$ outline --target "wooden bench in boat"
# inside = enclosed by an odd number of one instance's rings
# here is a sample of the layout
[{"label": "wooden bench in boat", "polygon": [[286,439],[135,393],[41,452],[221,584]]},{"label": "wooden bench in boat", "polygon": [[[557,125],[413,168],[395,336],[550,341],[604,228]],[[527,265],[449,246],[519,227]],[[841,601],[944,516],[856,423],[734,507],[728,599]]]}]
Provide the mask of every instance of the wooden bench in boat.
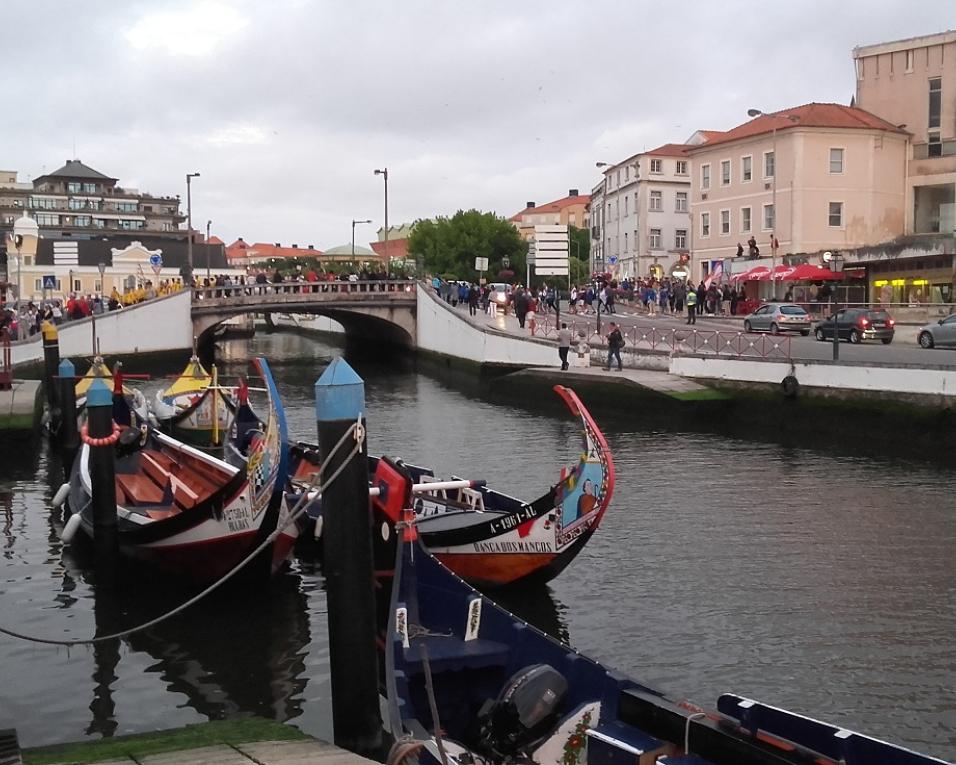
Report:
[{"label": "wooden bench in boat", "polygon": [[215,480],[211,480],[201,473],[200,469],[208,469],[212,475],[215,469],[210,466],[201,465],[199,469],[189,464],[185,464],[178,461],[173,457],[163,452],[152,452],[151,455],[156,462],[174,476],[178,478],[191,487],[198,495],[203,496],[213,493],[219,485]]},{"label": "wooden bench in boat", "polygon": [[143,472],[159,485],[172,484],[174,502],[184,509],[191,509],[202,499],[208,496],[211,492],[200,479],[180,466],[176,466],[170,459],[169,465],[172,469],[161,464],[162,460],[156,458],[156,452],[144,452],[141,457],[141,465]]},{"label": "wooden bench in boat", "polygon": [[164,490],[145,475],[137,473],[138,474],[117,474],[116,477],[118,502],[123,498],[128,503],[136,506],[164,504]]}]

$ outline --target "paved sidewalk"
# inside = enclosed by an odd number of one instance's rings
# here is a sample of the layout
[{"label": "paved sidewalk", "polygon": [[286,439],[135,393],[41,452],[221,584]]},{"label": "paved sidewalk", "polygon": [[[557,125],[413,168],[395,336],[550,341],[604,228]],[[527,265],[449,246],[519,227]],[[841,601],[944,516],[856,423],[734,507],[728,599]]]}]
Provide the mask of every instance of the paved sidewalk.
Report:
[{"label": "paved sidewalk", "polygon": [[224,744],[133,758],[126,758],[100,761],[92,765],[329,765],[377,765],[373,761],[324,742],[316,741],[285,741],[281,742],[261,742],[230,745]]}]

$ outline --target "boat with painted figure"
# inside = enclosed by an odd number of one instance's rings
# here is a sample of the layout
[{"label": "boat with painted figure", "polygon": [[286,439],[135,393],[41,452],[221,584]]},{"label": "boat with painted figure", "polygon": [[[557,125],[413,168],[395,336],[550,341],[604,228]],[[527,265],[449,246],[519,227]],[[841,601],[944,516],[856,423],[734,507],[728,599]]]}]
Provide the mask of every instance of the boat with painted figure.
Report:
[{"label": "boat with painted figure", "polygon": [[[284,527],[289,516],[281,493],[287,482],[288,454],[285,415],[266,360],[259,358],[253,362],[265,383],[267,417],[260,420],[249,407],[246,386],[241,386],[237,410],[221,460],[145,424],[118,429],[114,447],[118,532],[121,554],[154,566],[174,577],[198,583],[212,582],[230,571],[277,529],[283,529],[263,555],[272,573],[286,562],[299,531],[296,523]],[[92,491],[89,465],[90,443],[85,439],[73,464],[68,499],[70,518],[65,525],[66,539],[78,530],[93,538]]]},{"label": "boat with painted figure", "polygon": [[[458,575],[477,586],[492,587],[531,581],[545,582],[557,576],[575,557],[598,528],[611,501],[614,489],[614,462],[606,440],[588,410],[571,389],[558,385],[553,388],[581,423],[581,452],[576,465],[562,471],[559,481],[539,498],[529,503],[487,487],[485,480],[439,479],[431,470],[384,457],[369,459],[370,490],[375,528],[373,538],[378,569],[387,570],[393,561],[396,540],[391,530],[405,508],[413,507],[418,521],[418,532],[427,548]],[[320,459],[317,447],[298,443],[292,447],[292,491],[288,501],[295,502],[300,491],[307,490]],[[321,530],[321,498],[316,498],[308,510]]]},{"label": "boat with painted figure", "polygon": [[396,741],[388,761],[393,765],[458,765],[524,763],[540,765],[856,765],[941,765],[944,761],[878,739],[730,693],[719,696],[715,710],[674,699],[636,679],[629,678],[536,630],[469,586],[427,549],[411,511],[402,544],[398,545],[385,645],[385,676],[389,728]]},{"label": "boat with painted figure", "polygon": [[194,354],[184,370],[175,381],[164,390],[157,392],[152,404],[152,411],[162,429],[177,439],[199,446],[221,446],[223,438],[227,435],[236,410],[234,389],[219,385],[217,369],[213,365],[211,374],[204,368],[198,357]]}]

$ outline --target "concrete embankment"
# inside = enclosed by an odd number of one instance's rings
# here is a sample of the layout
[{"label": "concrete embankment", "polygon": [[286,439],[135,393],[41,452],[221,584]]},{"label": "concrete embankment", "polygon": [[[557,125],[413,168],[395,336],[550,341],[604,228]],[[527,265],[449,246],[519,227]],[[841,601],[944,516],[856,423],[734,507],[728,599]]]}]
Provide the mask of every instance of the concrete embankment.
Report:
[{"label": "concrete embankment", "polygon": [[0,430],[31,433],[37,428],[42,412],[43,404],[41,394],[42,384],[37,380],[13,380],[11,390],[0,390]]}]

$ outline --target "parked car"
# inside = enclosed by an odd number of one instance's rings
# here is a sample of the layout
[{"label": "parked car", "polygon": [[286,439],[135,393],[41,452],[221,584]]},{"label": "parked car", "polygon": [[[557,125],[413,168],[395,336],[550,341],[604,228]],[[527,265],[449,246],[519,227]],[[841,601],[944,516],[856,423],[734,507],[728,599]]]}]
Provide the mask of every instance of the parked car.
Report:
[{"label": "parked car", "polygon": [[809,335],[811,327],[811,318],[802,307],[797,305],[783,303],[785,304],[766,304],[761,306],[744,319],[744,328],[745,332],[758,331],[768,331],[775,335],[785,331],[799,332],[804,336]]},{"label": "parked car", "polygon": [[891,344],[895,333],[895,322],[885,309],[848,308],[837,311],[835,324],[832,315],[817,324],[814,333],[817,340],[833,339],[834,325],[836,325],[838,339],[845,339],[854,344],[859,343],[864,340],[878,339],[884,344]]},{"label": "parked car", "polygon": [[506,313],[508,312],[508,307],[511,303],[512,293],[511,285],[507,283],[489,283],[490,292],[489,296],[491,301]]},{"label": "parked car", "polygon": [[956,346],[956,313],[922,327],[918,330],[917,339],[920,346],[927,349],[938,347],[949,347]]}]

